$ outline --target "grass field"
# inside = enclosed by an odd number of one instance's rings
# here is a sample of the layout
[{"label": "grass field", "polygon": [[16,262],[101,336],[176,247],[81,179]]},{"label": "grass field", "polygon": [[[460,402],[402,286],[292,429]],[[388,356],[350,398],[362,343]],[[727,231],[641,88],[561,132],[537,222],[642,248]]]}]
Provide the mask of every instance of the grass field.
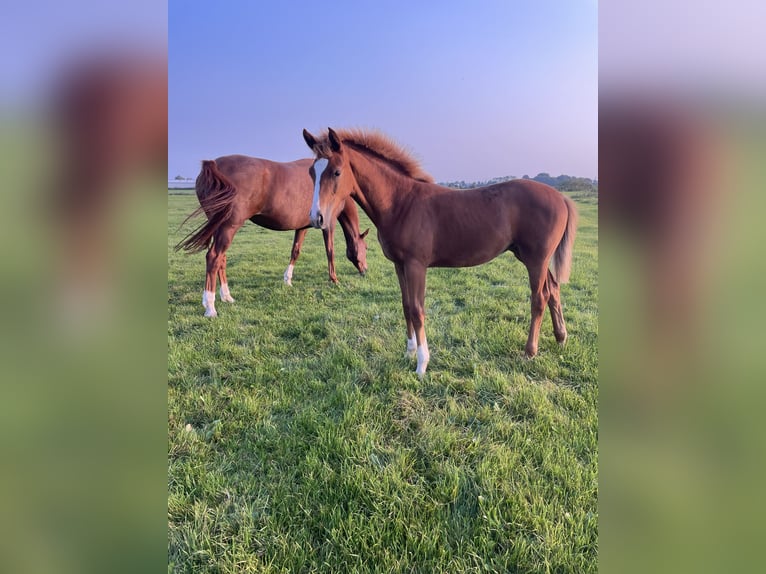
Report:
[{"label": "grass field", "polygon": [[[399,289],[393,266],[382,254],[373,230],[367,238],[369,273],[362,278],[344,256],[343,235],[336,234],[338,287],[328,283],[321,233],[309,232],[290,288],[281,281],[290,253],[292,232],[272,232],[248,223],[236,236],[228,256],[228,277],[235,304],[217,303],[218,319],[203,318],[204,254],[175,253],[172,248],[191,228],[177,228],[197,204],[193,194],[168,195],[168,550],[169,572],[595,572],[597,568],[598,239],[596,198],[576,197],[581,216],[570,283],[561,289],[569,340],[563,349],[554,342],[549,314],[543,320],[539,356],[531,361],[522,358],[529,320],[529,291],[525,269],[510,253],[475,269],[429,269],[426,306],[431,363],[422,382],[414,373],[415,362],[404,358],[405,330]],[[362,229],[371,225],[362,213]]]}]

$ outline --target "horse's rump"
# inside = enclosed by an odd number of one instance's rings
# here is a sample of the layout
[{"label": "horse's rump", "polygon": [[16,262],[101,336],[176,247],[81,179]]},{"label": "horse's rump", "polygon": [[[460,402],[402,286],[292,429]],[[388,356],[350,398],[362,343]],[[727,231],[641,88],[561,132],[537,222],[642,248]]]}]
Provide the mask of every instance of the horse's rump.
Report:
[{"label": "horse's rump", "polygon": [[222,225],[231,219],[234,209],[234,200],[237,192],[233,184],[218,168],[215,160],[203,160],[201,170],[196,180],[195,190],[201,206],[186,218],[183,223],[204,212],[208,220],[176,245],[176,250],[183,249],[189,252],[198,252],[209,248],[215,234]]}]

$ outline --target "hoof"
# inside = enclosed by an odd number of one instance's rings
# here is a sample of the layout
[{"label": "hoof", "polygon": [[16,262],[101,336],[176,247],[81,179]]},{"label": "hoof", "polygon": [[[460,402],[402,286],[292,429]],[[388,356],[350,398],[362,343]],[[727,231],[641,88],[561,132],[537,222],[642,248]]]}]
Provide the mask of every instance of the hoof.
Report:
[{"label": "hoof", "polygon": [[534,358],[537,354],[537,349],[525,349],[524,358],[530,360]]},{"label": "hoof", "polygon": [[404,356],[405,359],[414,359],[416,356],[416,350],[411,350],[409,349],[405,351]]},{"label": "hoof", "polygon": [[225,302],[230,303],[231,303],[235,302],[234,298],[230,296],[228,296],[226,297],[221,299]]},{"label": "hoof", "polygon": [[205,317],[217,317],[218,315],[216,311],[214,310],[206,310],[204,314]]}]

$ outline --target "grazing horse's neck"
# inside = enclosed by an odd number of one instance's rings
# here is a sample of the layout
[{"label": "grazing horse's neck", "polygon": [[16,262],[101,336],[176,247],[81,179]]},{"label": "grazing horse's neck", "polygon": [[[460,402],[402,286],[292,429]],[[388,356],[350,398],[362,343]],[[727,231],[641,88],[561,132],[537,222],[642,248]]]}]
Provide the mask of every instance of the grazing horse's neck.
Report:
[{"label": "grazing horse's neck", "polygon": [[358,151],[352,150],[350,158],[350,163],[359,189],[355,192],[354,196],[357,202],[376,226],[391,215],[393,207],[399,203],[400,196],[406,193],[412,187],[412,180],[400,174],[379,160],[370,157]]},{"label": "grazing horse's neck", "polygon": [[344,209],[339,215],[337,219],[341,226],[347,245],[353,245],[356,241],[360,234],[358,217],[356,217],[356,211],[351,212],[355,217],[350,216],[349,210]]}]

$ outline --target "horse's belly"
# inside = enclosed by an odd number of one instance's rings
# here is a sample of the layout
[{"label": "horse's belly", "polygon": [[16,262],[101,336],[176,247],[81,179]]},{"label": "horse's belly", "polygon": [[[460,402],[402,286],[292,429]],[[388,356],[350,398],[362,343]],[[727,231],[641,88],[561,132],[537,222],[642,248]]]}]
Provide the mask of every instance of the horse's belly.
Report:
[{"label": "horse's belly", "polygon": [[478,250],[470,250],[454,252],[447,254],[437,254],[429,266],[432,267],[469,267],[483,264],[488,262],[495,258],[507,250],[507,247]]},{"label": "horse's belly", "polygon": [[485,231],[481,233],[462,234],[458,233],[450,234],[451,233],[441,234],[438,238],[440,242],[433,244],[433,253],[430,266],[435,267],[467,267],[474,266],[489,262],[507,250],[511,242],[510,237],[506,237],[502,234],[495,233],[491,236]]},{"label": "horse's belly", "polygon": [[298,218],[276,219],[266,215],[260,214],[251,217],[249,220],[258,225],[271,230],[282,231],[300,229],[309,225],[308,219],[304,222],[298,221]]}]

